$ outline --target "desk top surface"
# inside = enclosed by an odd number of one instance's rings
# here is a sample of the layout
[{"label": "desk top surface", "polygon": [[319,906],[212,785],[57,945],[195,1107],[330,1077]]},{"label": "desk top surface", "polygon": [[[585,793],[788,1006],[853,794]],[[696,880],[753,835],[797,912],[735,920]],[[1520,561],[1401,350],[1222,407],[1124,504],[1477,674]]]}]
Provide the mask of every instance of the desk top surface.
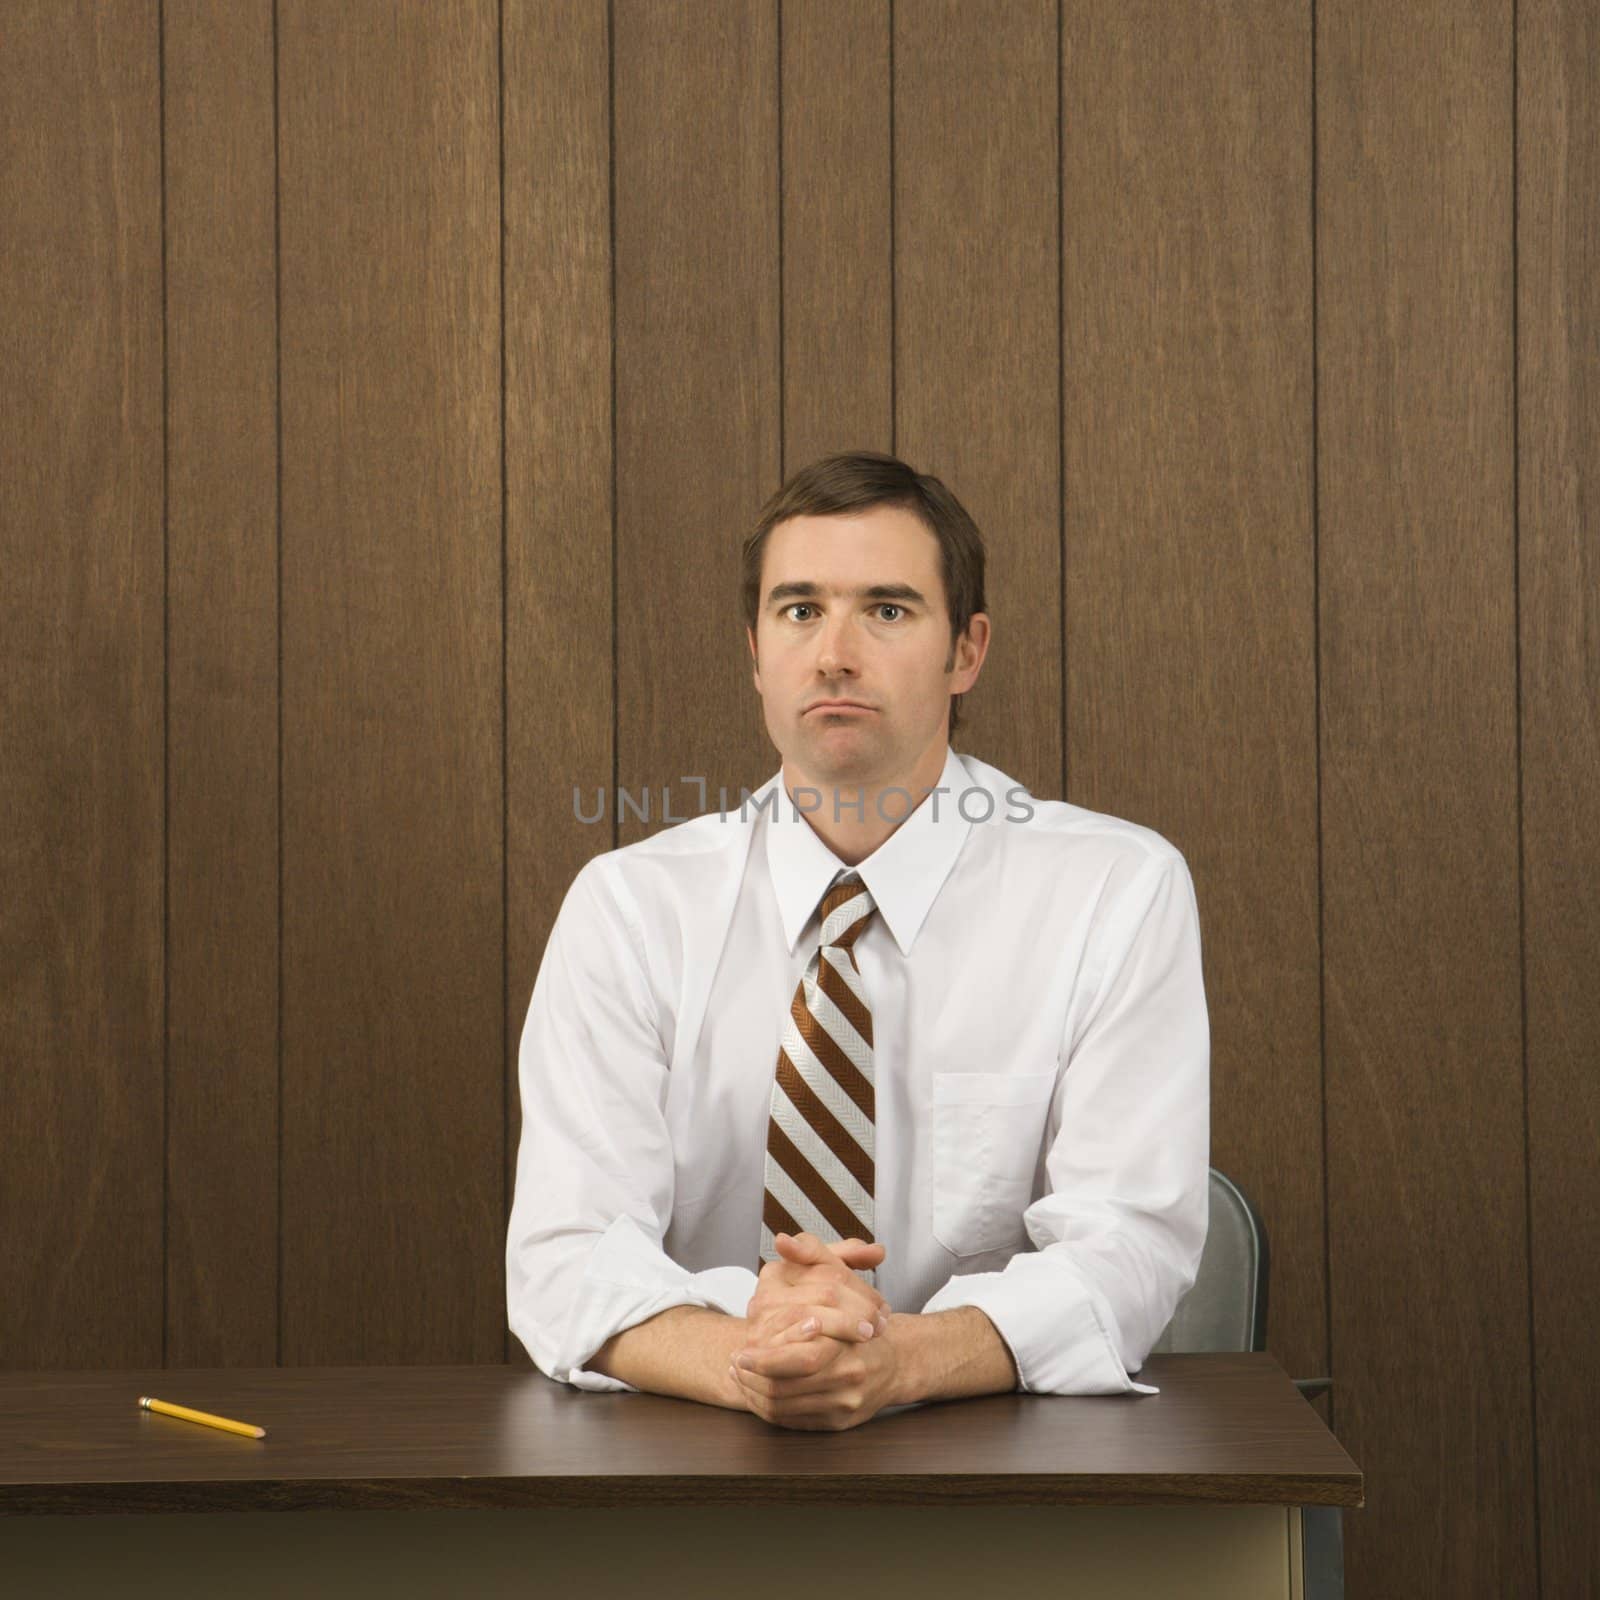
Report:
[{"label": "desk top surface", "polygon": [[[0,1372],[0,1514],[165,1511],[816,1503],[889,1504],[1363,1504],[1362,1473],[1271,1355],[1255,1354],[1152,1355],[1140,1375],[1159,1395],[1069,1396],[998,1395],[898,1408],[842,1433],[782,1429],[746,1413],[651,1394],[582,1392],[516,1365]],[[266,1438],[249,1438],[142,1410],[141,1394],[264,1427]]]}]

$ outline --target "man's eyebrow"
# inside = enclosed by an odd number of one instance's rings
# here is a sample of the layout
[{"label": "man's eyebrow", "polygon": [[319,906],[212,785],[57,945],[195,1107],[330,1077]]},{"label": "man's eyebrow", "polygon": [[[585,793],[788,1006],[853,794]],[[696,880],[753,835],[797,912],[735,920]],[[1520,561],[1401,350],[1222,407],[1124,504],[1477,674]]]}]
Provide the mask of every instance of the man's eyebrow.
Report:
[{"label": "man's eyebrow", "polygon": [[[835,588],[831,592],[837,595],[854,593],[855,597],[883,601],[904,601],[927,606],[926,597],[910,585],[902,583],[889,583],[862,587],[850,592]],[[823,591],[816,583],[808,581],[793,581],[774,585],[766,597],[769,605],[781,600],[817,598]]]}]

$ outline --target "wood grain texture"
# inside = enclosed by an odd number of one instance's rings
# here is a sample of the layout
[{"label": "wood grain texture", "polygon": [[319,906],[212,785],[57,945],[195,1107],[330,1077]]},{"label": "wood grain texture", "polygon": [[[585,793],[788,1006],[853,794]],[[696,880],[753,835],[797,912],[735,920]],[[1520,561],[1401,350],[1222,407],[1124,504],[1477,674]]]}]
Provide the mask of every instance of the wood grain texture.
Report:
[{"label": "wood grain texture", "polygon": [[[572,6],[565,0],[507,0],[503,19],[505,215],[507,898],[506,1210],[513,1190],[522,1112],[517,1082],[518,1046],[537,972],[559,904],[585,861],[615,843],[615,807],[608,804],[596,822],[595,791],[610,792],[613,780],[613,561],[609,41],[605,6]],[[505,1329],[507,1359],[531,1366],[522,1342]]]},{"label": "wood grain texture", "polygon": [[889,9],[873,0],[811,0],[782,7],[782,78],[783,478],[827,453],[846,450],[890,451],[893,427],[890,67]]},{"label": "wood grain texture", "polygon": [[503,1351],[504,1081],[500,375],[498,13],[494,0],[323,3],[281,0],[279,39],[283,464],[282,551],[283,709],[283,1363],[498,1359]]},{"label": "wood grain texture", "polygon": [[619,844],[660,829],[664,790],[676,821],[694,813],[695,790],[683,779],[704,779],[711,810],[724,786],[736,806],[741,785],[752,791],[778,768],[754,686],[738,606],[738,554],[744,532],[779,481],[777,89],[777,11],[764,0],[719,0],[691,8],[614,0],[615,209],[617,385],[617,680],[619,784],[638,803],[653,795],[647,822],[631,810],[619,817]]},{"label": "wood grain texture", "polygon": [[994,6],[939,0],[894,8],[894,94],[896,453],[918,470],[939,477],[969,511],[985,538],[991,644],[977,684],[964,696],[954,746],[1004,770],[1042,799],[1064,794],[1061,733],[1061,569],[1057,10],[1049,0]]},{"label": "wood grain texture", "polygon": [[1369,0],[1326,0],[1317,7],[1318,491],[1332,1364],[1339,1435],[1370,1477],[1369,1509],[1347,1529],[1347,1570],[1352,1594],[1423,1592],[1484,1599],[1535,1592],[1518,899],[1512,340],[1512,6],[1424,4],[1403,15]]},{"label": "wood grain texture", "polygon": [[[0,1413],[30,1445],[17,1454],[0,1447],[0,1514],[263,1509],[737,1504],[831,1508],[840,1504],[1320,1504],[1361,1506],[1363,1476],[1268,1354],[1157,1355],[1145,1368],[1160,1397],[994,1395],[951,1405],[904,1406],[860,1428],[834,1432],[775,1428],[754,1415],[652,1394],[584,1394],[535,1372],[500,1365],[61,1374],[0,1375]],[[264,1427],[266,1438],[246,1440],[142,1409],[137,1398],[183,1394],[185,1404]]]},{"label": "wood grain texture", "polygon": [[1550,1597],[1581,1594],[1600,1571],[1600,1516],[1596,1515],[1594,1443],[1600,1438],[1600,1400],[1591,1379],[1589,1348],[1600,1320],[1600,1188],[1596,1152],[1600,1150],[1600,912],[1594,888],[1600,881],[1600,338],[1600,122],[1593,90],[1600,77],[1600,9],[1585,0],[1519,0],[1518,19],[1517,309],[1524,935],[1530,1175],[1532,1322],[1542,1593]]},{"label": "wood grain texture", "polygon": [[1327,1373],[1319,974],[1312,351],[1310,18],[1294,0],[1247,7],[1197,8],[1180,0],[1147,0],[1127,8],[1080,7],[1063,14],[1064,156],[1067,761],[1072,800],[1156,828],[1184,852],[1197,889],[1212,1045],[1212,1163],[1240,1184],[1262,1215],[1271,1247],[1268,1346],[1297,1377]]},{"label": "wood grain texture", "polygon": [[278,799],[277,400],[273,10],[271,0],[231,8],[224,26],[205,0],[165,0],[163,76],[166,132],[169,782],[167,1360],[171,1365],[269,1364],[278,1358]]},{"label": "wood grain texture", "polygon": [[0,1266],[0,1364],[88,1366],[162,1361],[164,768],[161,141],[158,20],[155,2],[65,5],[43,0],[6,7],[0,58],[0,486],[0,1060],[9,1149],[0,1163]]}]

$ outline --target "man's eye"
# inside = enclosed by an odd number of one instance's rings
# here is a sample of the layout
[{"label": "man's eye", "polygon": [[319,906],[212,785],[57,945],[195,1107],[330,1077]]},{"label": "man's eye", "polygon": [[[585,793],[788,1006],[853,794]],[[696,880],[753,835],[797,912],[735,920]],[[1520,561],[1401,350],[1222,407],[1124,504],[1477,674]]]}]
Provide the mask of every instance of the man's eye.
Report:
[{"label": "man's eye", "polygon": [[[804,610],[808,611],[814,609],[809,602],[794,602],[785,608],[785,614],[793,617],[794,613]],[[882,611],[886,610],[902,614],[904,609],[896,603],[888,602],[880,602],[876,609]]]}]

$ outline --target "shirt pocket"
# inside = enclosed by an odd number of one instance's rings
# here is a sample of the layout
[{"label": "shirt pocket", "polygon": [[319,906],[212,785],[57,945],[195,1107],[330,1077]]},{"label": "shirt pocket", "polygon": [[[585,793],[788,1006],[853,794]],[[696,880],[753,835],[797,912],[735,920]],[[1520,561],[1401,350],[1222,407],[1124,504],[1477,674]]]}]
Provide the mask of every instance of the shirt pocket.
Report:
[{"label": "shirt pocket", "polygon": [[1022,1073],[933,1072],[932,1077],[933,1181],[931,1228],[937,1242],[958,1256],[972,1255],[1008,1247],[1019,1248],[1027,1241],[1022,1216],[1029,1203],[1057,1073],[1053,1071]]}]

